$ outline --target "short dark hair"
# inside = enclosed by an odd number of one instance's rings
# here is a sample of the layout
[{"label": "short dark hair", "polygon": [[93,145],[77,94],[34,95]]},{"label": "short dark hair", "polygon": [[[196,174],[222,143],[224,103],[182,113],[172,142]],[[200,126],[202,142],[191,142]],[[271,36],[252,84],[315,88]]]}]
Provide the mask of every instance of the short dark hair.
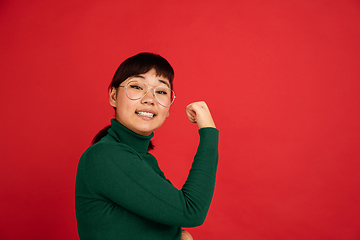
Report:
[{"label": "short dark hair", "polygon": [[109,86],[109,91],[113,87],[118,88],[122,82],[131,77],[137,75],[146,73],[152,69],[155,69],[157,76],[160,76],[169,80],[171,89],[173,88],[174,71],[172,67],[166,59],[157,54],[145,52],[143,52],[129,58],[122,62],[118,68],[115,73],[112,81]]}]

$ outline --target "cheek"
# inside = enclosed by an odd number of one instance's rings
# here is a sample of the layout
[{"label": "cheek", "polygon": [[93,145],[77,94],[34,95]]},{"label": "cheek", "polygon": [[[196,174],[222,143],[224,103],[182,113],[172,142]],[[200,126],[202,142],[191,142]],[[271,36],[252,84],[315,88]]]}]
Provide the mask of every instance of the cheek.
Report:
[{"label": "cheek", "polygon": [[125,96],[118,96],[117,101],[117,109],[116,113],[118,117],[124,116],[128,115],[134,111],[133,108],[134,110],[133,106],[134,102],[129,99]]},{"label": "cheek", "polygon": [[160,110],[159,113],[159,114],[164,121],[168,116],[169,112],[169,108],[164,108]]}]

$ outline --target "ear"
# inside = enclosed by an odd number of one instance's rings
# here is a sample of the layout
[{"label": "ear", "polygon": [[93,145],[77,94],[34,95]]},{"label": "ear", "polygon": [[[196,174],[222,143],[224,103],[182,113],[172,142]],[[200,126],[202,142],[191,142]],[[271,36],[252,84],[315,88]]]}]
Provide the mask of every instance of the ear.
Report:
[{"label": "ear", "polygon": [[109,101],[111,106],[116,108],[116,103],[117,93],[117,89],[114,87],[112,87],[109,91]]}]

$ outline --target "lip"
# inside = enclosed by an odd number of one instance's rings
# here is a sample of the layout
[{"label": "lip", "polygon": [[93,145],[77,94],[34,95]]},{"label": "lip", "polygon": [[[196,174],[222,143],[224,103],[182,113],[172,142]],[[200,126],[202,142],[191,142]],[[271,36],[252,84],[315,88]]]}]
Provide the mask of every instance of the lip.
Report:
[{"label": "lip", "polygon": [[[139,109],[135,111],[135,114],[140,117],[142,118],[149,119],[153,119],[157,114],[156,115],[155,111],[147,109]],[[149,117],[141,115],[136,114],[139,112],[142,112],[149,113],[153,114],[153,117]]]},{"label": "lip", "polygon": [[147,109],[138,109],[134,112],[145,112],[153,114],[154,116],[158,115],[155,113],[155,111]]}]

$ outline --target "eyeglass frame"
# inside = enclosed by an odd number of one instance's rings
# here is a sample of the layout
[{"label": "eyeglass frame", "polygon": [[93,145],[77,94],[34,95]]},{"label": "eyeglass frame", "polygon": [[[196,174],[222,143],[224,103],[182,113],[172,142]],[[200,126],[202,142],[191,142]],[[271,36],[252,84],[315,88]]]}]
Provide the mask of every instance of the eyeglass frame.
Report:
[{"label": "eyeglass frame", "polygon": [[[118,87],[122,87],[125,88],[126,94],[127,97],[131,100],[139,100],[146,96],[146,94],[148,94],[150,88],[153,88],[153,95],[156,100],[161,106],[166,107],[170,107],[174,102],[176,97],[175,93],[171,88],[167,87],[166,88],[170,89],[172,95],[171,96],[172,100],[170,104],[171,105],[164,105],[160,103],[156,96],[155,91],[156,87],[162,87],[158,85],[152,85],[142,81],[137,80],[133,80],[131,81],[130,81],[124,86],[119,85]],[[147,90],[143,96],[135,99],[130,98],[128,95],[127,91],[127,87],[130,82],[139,82],[143,83],[147,86]]]}]

